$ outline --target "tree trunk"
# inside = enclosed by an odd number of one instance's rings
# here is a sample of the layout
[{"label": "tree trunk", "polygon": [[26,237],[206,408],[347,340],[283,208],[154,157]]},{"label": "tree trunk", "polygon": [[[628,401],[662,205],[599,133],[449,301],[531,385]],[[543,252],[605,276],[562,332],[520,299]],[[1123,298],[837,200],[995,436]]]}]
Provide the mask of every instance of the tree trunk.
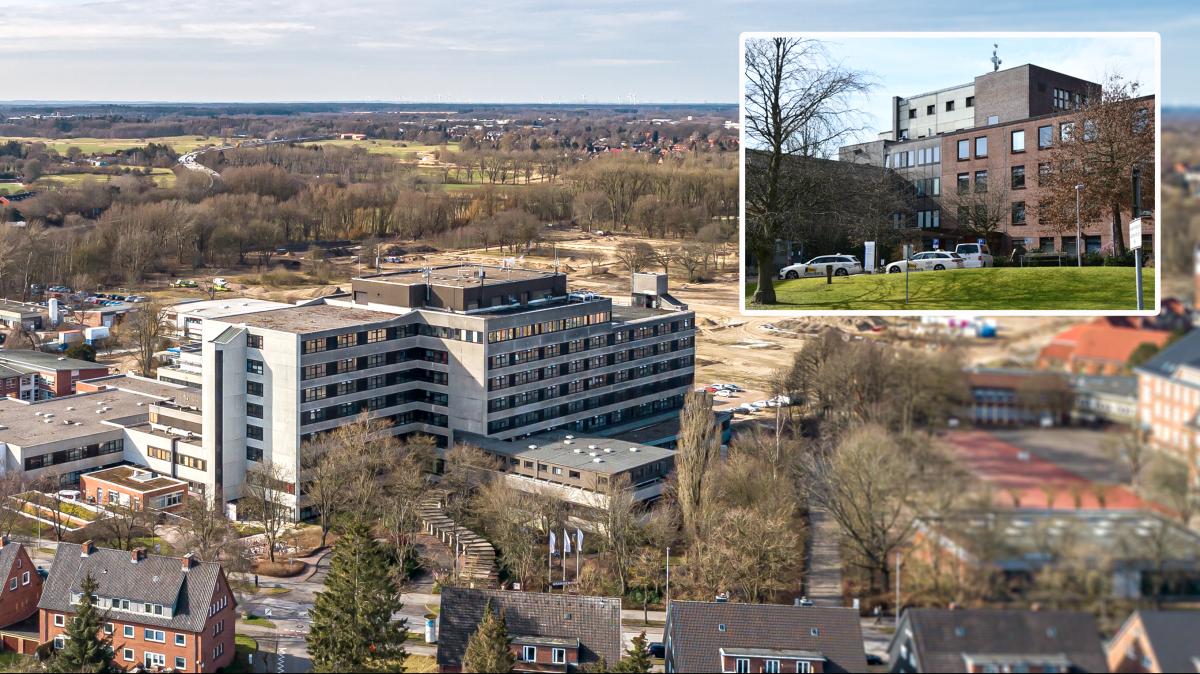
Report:
[{"label": "tree trunk", "polygon": [[773,272],[773,246],[766,247],[756,247],[754,252],[756,257],[758,268],[758,284],[752,299],[753,303],[768,305],[776,304],[776,295],[773,283],[774,279]]},{"label": "tree trunk", "polygon": [[[1123,233],[1123,227],[1121,219],[1121,209],[1118,203],[1112,206],[1112,236],[1115,256],[1123,256],[1126,252],[1126,248]],[[1082,241],[1077,244],[1082,246]]]}]

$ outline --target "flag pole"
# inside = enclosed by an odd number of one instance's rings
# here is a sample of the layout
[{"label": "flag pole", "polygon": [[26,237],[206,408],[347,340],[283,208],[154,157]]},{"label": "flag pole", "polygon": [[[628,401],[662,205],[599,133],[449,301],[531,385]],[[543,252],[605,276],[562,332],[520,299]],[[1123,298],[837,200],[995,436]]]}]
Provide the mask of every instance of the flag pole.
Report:
[{"label": "flag pole", "polygon": [[563,553],[561,561],[562,565],[562,569],[563,591],[566,592],[567,571],[566,558],[569,551],[570,540],[566,530],[564,528]]}]

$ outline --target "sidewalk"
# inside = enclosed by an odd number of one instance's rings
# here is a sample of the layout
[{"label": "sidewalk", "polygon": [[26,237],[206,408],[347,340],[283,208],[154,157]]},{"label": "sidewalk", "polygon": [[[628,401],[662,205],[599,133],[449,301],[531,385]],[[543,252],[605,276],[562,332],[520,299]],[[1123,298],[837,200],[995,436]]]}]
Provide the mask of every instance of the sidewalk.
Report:
[{"label": "sidewalk", "polygon": [[811,538],[806,577],[807,597],[817,605],[841,607],[847,605],[843,594],[842,573],[842,563],[839,539],[840,535],[839,528],[826,511],[813,508],[810,512],[810,532]]}]

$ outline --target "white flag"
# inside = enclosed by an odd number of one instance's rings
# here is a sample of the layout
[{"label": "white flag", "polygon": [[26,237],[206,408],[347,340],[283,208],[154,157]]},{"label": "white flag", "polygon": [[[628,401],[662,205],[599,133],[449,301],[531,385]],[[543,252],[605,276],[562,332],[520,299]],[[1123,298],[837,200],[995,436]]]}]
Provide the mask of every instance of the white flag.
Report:
[{"label": "white flag", "polygon": [[567,531],[564,528],[563,549],[563,554],[567,555],[571,553],[571,539]]},{"label": "white flag", "polygon": [[556,537],[554,531],[550,531],[549,536],[549,551],[551,555],[556,551]]},{"label": "white flag", "polygon": [[577,527],[577,531],[576,535],[577,543],[576,548],[580,551],[582,551],[584,538],[583,533],[581,529]]}]

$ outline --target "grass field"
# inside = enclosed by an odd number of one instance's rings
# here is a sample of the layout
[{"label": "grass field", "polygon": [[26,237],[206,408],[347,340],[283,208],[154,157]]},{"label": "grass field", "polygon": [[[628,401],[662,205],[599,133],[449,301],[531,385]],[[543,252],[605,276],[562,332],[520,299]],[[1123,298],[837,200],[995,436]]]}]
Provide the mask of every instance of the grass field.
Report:
[{"label": "grass field", "polygon": [[[1005,267],[912,273],[909,278],[911,300],[905,304],[905,274],[863,275],[835,278],[830,286],[823,277],[775,282],[778,304],[766,306],[749,304],[757,283],[747,283],[747,309],[796,310],[953,310],[976,311],[1013,310],[1136,310],[1134,269],[1129,267],[1056,267],[1026,268]],[[1154,270],[1147,268],[1143,273],[1145,307],[1154,307]]]},{"label": "grass field", "polygon": [[183,153],[207,145],[221,143],[221,138],[198,136],[179,136],[119,139],[95,138],[76,138],[54,139],[35,137],[0,136],[0,142],[15,140],[22,142],[40,142],[55,150],[60,154],[65,155],[70,147],[77,147],[85,154],[108,154],[120,150],[145,146],[151,142],[170,146],[177,152]]},{"label": "grass field", "polygon": [[[93,180],[106,183],[116,176],[105,174],[77,173],[73,174],[49,175],[41,177],[33,184],[33,188],[55,185],[67,187],[75,187],[88,180]],[[171,169],[163,168],[153,168],[151,176],[159,187],[172,187],[177,177]]]},{"label": "grass field", "polygon": [[21,183],[0,183],[0,195],[16,193],[24,191],[27,188]]},{"label": "grass field", "polygon": [[419,153],[436,151],[451,152],[458,152],[459,148],[456,144],[438,145],[429,145],[387,140],[337,140],[316,141],[305,145],[316,145],[342,147],[347,148],[359,146],[364,147],[369,153],[388,155],[407,160],[417,160]]}]

